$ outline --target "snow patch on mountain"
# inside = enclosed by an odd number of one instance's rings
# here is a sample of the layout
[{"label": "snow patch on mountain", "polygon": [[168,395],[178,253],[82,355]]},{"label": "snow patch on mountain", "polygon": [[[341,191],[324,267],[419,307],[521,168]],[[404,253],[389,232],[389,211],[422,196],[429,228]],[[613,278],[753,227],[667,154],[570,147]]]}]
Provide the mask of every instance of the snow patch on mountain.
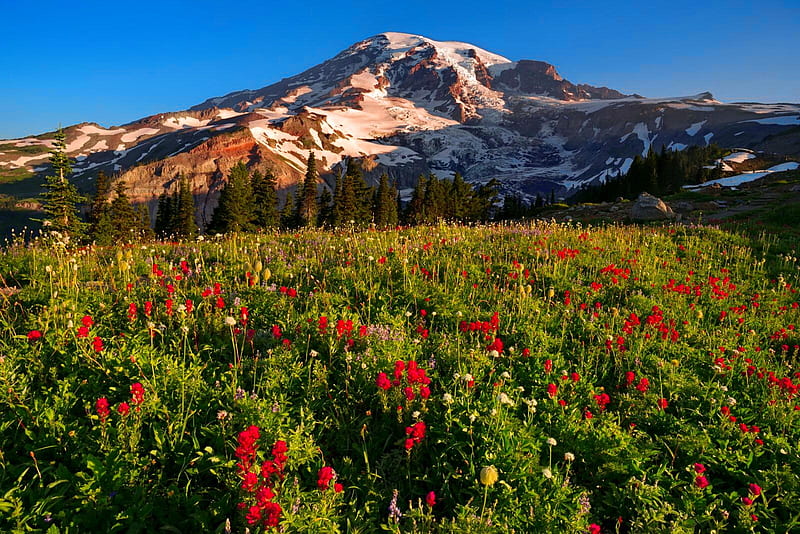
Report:
[{"label": "snow patch on mountain", "polygon": [[87,124],[79,127],[78,131],[88,135],[96,135],[107,136],[121,134],[127,131],[123,128],[109,129],[102,128],[92,124]]},{"label": "snow patch on mountain", "polygon": [[704,121],[694,123],[689,127],[685,129],[686,134],[690,136],[695,136],[702,128],[707,122],[707,120],[702,120]]},{"label": "snow patch on mountain", "polygon": [[210,121],[208,120],[202,120],[189,116],[179,116],[175,117],[172,117],[163,121],[163,125],[170,128],[179,128],[198,127],[207,125]]},{"label": "snow patch on mountain", "polygon": [[747,160],[756,158],[755,154],[748,152],[736,152],[722,158],[724,161],[736,163],[742,163]]},{"label": "snow patch on mountain", "polygon": [[796,116],[783,116],[745,121],[742,122],[752,122],[765,125],[800,125],[800,115]]},{"label": "snow patch on mountain", "polygon": [[140,138],[144,136],[152,135],[157,133],[161,130],[154,128],[149,128],[145,127],[133,131],[127,132],[120,138],[123,143],[129,143],[135,141]]},{"label": "snow patch on mountain", "polygon": [[697,189],[706,187],[717,184],[724,187],[735,187],[745,183],[751,182],[760,179],[769,174],[777,172],[781,172],[793,170],[800,168],[800,163],[794,162],[789,162],[777,165],[765,170],[751,172],[709,181],[700,184],[683,186],[684,189]]}]

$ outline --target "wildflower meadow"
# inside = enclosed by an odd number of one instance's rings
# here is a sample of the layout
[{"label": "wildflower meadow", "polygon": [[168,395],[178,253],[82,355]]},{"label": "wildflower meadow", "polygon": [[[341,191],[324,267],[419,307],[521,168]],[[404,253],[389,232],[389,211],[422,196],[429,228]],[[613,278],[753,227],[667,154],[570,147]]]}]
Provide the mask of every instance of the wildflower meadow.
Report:
[{"label": "wildflower meadow", "polygon": [[397,230],[242,234],[184,242],[77,248],[51,238],[9,243],[0,261],[3,288],[0,304],[0,531],[63,533],[108,532],[561,532],[797,532],[800,528],[799,270],[795,253],[778,235],[755,238],[709,226],[587,226],[539,222],[496,226],[429,226]]}]

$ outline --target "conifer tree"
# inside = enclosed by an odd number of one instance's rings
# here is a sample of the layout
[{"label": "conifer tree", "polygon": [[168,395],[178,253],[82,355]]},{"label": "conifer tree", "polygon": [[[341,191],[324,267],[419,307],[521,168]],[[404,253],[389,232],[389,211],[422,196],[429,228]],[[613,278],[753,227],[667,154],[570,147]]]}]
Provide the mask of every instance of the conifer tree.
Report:
[{"label": "conifer tree", "polygon": [[448,209],[447,217],[460,221],[468,220],[473,210],[474,198],[474,193],[472,187],[464,181],[460,173],[456,172],[452,182],[449,187],[448,202],[447,201]]},{"label": "conifer tree", "polygon": [[256,169],[251,176],[251,186],[254,200],[253,213],[253,224],[258,228],[267,228],[276,227],[280,225],[279,215],[277,205],[276,181],[274,176],[271,171],[267,171],[265,175]]},{"label": "conifer tree", "polygon": [[174,222],[174,233],[177,237],[187,239],[196,237],[198,233],[198,229],[195,218],[195,211],[194,198],[188,181],[185,177],[181,176],[179,180],[179,187],[174,211],[175,215]]},{"label": "conifer tree", "polygon": [[425,198],[427,187],[427,177],[423,174],[421,174],[413,191],[411,200],[409,202],[406,208],[404,220],[409,224],[421,224],[424,220],[424,210]]},{"label": "conifer tree", "polygon": [[103,216],[108,218],[111,222],[113,228],[112,237],[112,242],[125,242],[138,240],[141,234],[141,226],[140,217],[136,212],[129,199],[125,182],[121,181],[116,184],[115,191],[115,196],[108,209]]},{"label": "conifer tree", "polygon": [[163,238],[167,237],[174,232],[175,224],[175,203],[176,197],[163,192],[159,197],[158,201],[154,231],[157,236]]},{"label": "conifer tree", "polygon": [[321,226],[330,226],[332,222],[333,210],[333,198],[329,190],[325,188],[320,195],[318,203],[318,224]]},{"label": "conifer tree", "polygon": [[284,205],[279,214],[281,227],[286,228],[292,228],[296,222],[295,215],[295,201],[294,196],[290,191],[287,195]]},{"label": "conifer tree", "polygon": [[221,233],[246,231],[251,229],[254,216],[253,196],[249,174],[244,162],[238,162],[230,171],[228,181],[221,191],[218,204],[212,216],[209,231],[213,233]]},{"label": "conifer tree", "polygon": [[54,146],[50,153],[51,175],[46,176],[45,190],[41,196],[43,209],[45,215],[44,224],[51,230],[69,236],[75,242],[84,236],[84,223],[80,220],[79,205],[83,200],[83,198],[68,178],[72,171],[66,151],[66,136],[63,129],[59,128],[54,137]]},{"label": "conifer tree", "polygon": [[144,202],[135,206],[136,214],[138,218],[139,228],[139,237],[144,240],[149,241],[155,238],[155,234],[151,225],[151,221],[149,211],[147,206]]},{"label": "conifer tree", "polygon": [[311,151],[307,161],[307,170],[303,181],[299,190],[297,201],[297,210],[296,217],[298,226],[303,227],[316,226],[317,222],[317,174],[315,156],[313,151]]},{"label": "conifer tree", "polygon": [[111,185],[111,178],[102,171],[100,171],[96,179],[96,189],[91,201],[87,218],[89,223],[89,239],[97,244],[106,245],[110,244],[112,239],[113,227],[107,214],[109,207],[109,199],[112,188]]},{"label": "conifer tree", "polygon": [[373,214],[373,218],[375,225],[379,228],[391,227],[396,225],[398,221],[397,206],[397,192],[394,186],[389,183],[388,175],[385,173],[381,175],[379,185],[375,194]]}]

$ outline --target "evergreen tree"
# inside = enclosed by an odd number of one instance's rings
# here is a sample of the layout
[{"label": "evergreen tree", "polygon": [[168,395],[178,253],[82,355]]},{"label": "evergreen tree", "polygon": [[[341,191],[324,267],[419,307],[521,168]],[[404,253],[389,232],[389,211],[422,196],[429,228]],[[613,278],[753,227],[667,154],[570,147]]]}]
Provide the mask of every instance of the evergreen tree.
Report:
[{"label": "evergreen tree", "polygon": [[253,196],[249,173],[244,163],[240,162],[233,166],[229,174],[228,181],[221,191],[218,204],[212,215],[209,231],[213,233],[221,233],[246,231],[251,229],[254,216],[254,209]]},{"label": "evergreen tree", "polygon": [[410,200],[406,208],[404,218],[407,224],[422,224],[424,220],[424,212],[425,196],[427,188],[427,177],[423,174],[421,174],[418,179]]},{"label": "evergreen tree", "polygon": [[270,170],[263,176],[260,171],[256,170],[252,175],[251,180],[251,185],[254,202],[253,214],[254,218],[253,222],[256,227],[261,228],[268,228],[280,226],[280,220],[277,206],[278,202],[276,190],[276,179]]},{"label": "evergreen tree", "polygon": [[176,195],[170,195],[165,192],[159,196],[156,214],[156,218],[154,231],[157,236],[163,238],[167,237],[174,232],[175,227]]},{"label": "evergreen tree", "polygon": [[381,175],[379,185],[374,198],[373,218],[375,225],[379,228],[384,228],[394,226],[398,223],[397,206],[397,192],[394,186],[389,183],[388,175],[385,173]]},{"label": "evergreen tree", "polygon": [[333,226],[338,227],[346,225],[352,222],[357,225],[362,225],[370,222],[372,214],[371,206],[372,188],[368,187],[364,181],[360,162],[352,158],[347,161],[347,168],[344,176],[337,178],[333,209]]},{"label": "evergreen tree", "polygon": [[279,214],[281,227],[286,228],[293,228],[296,221],[295,216],[295,201],[294,196],[290,191],[287,195],[284,205]]},{"label": "evergreen tree", "polygon": [[498,196],[498,191],[501,183],[498,180],[493,178],[485,184],[479,187],[476,193],[476,197],[475,210],[472,215],[477,220],[489,220],[493,217]]},{"label": "evergreen tree", "polygon": [[115,191],[115,196],[110,205],[108,211],[103,215],[111,221],[113,229],[112,236],[112,242],[124,242],[135,241],[139,239],[141,232],[140,216],[136,212],[127,195],[127,187],[125,183],[121,181],[116,184]]},{"label": "evergreen tree", "polygon": [[456,172],[453,180],[450,186],[448,196],[448,206],[449,208],[448,217],[460,221],[468,220],[473,209],[474,199],[474,192],[470,185],[466,183],[460,173]]},{"label": "evergreen tree", "polygon": [[313,151],[311,151],[307,161],[307,170],[303,181],[300,187],[297,202],[297,210],[296,217],[298,226],[305,227],[316,226],[318,209],[317,202],[317,174],[315,156]]},{"label": "evergreen tree", "polygon": [[113,229],[110,219],[107,215],[109,207],[109,199],[112,188],[111,185],[111,178],[102,171],[100,171],[96,179],[96,189],[91,201],[87,218],[89,223],[89,240],[101,245],[106,245],[111,244]]},{"label": "evergreen tree", "polygon": [[177,237],[187,239],[195,238],[198,233],[198,229],[195,218],[195,211],[194,198],[188,181],[185,177],[181,176],[179,180],[179,187],[175,204],[174,209],[175,216],[174,221],[174,233]]},{"label": "evergreen tree", "polygon": [[135,210],[138,218],[139,228],[139,234],[140,238],[147,241],[151,241],[155,238],[155,234],[151,226],[151,220],[147,204],[143,203],[135,206]]},{"label": "evergreen tree", "polygon": [[329,190],[326,187],[322,192],[319,198],[318,209],[318,224],[321,226],[328,226],[332,224],[333,210],[333,198]]},{"label": "evergreen tree", "polygon": [[447,189],[444,184],[435,174],[431,173],[428,177],[423,206],[423,213],[422,218],[424,223],[433,223],[447,216]]},{"label": "evergreen tree", "polygon": [[66,135],[60,127],[54,137],[54,146],[50,153],[51,175],[46,176],[45,190],[41,196],[43,210],[45,215],[44,224],[52,231],[61,233],[76,241],[83,237],[84,231],[84,223],[80,220],[79,205],[83,200],[83,198],[68,178],[72,171],[66,151]]}]

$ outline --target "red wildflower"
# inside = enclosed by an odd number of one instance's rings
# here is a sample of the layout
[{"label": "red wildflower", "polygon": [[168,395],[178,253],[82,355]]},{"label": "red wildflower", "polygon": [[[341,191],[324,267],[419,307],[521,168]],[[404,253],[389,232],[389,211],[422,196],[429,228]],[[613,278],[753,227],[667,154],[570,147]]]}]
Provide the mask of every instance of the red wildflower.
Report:
[{"label": "red wildflower", "polygon": [[631,371],[629,371],[625,373],[625,378],[626,386],[629,386],[634,382],[635,378],[635,372]]},{"label": "red wildflower", "polygon": [[698,488],[702,489],[706,488],[709,484],[708,480],[705,476],[701,475],[697,475],[695,479],[695,484]]},{"label": "red wildflower", "polygon": [[377,387],[383,390],[389,390],[391,387],[391,383],[388,377],[385,372],[380,372],[376,379],[376,383]]},{"label": "red wildflower", "polygon": [[91,316],[87,315],[86,315],[82,317],[81,321],[83,326],[87,327],[85,328],[91,328],[89,327],[93,326],[94,322]]},{"label": "red wildflower", "polygon": [[129,414],[130,408],[129,404],[127,402],[123,402],[118,405],[117,410],[120,415],[125,416]]},{"label": "red wildflower", "polygon": [[344,488],[342,484],[337,482],[338,483],[334,483],[334,487],[333,488],[335,493],[340,493],[342,492]]},{"label": "red wildflower", "polygon": [[27,334],[27,338],[29,342],[33,342],[38,340],[42,337],[42,333],[38,330],[32,330]]},{"label": "red wildflower", "polygon": [[135,383],[130,386],[130,392],[132,397],[131,402],[136,406],[142,404],[144,400],[144,388],[142,384],[138,382]]},{"label": "red wildflower", "polygon": [[549,383],[547,387],[547,394],[552,398],[554,398],[557,394],[557,385],[553,383]]},{"label": "red wildflower", "polygon": [[242,489],[248,492],[254,492],[258,483],[258,475],[255,473],[249,471],[244,474],[242,483],[241,484]]},{"label": "red wildflower", "polygon": [[318,472],[318,476],[317,485],[320,490],[324,491],[329,488],[331,481],[335,478],[336,474],[332,467],[328,466],[323,466]]},{"label": "red wildflower", "polygon": [[668,407],[668,403],[667,399],[663,398],[659,398],[661,399],[658,399],[657,403],[660,409],[664,410],[665,409]]},{"label": "red wildflower", "polygon": [[637,390],[643,393],[647,392],[649,388],[649,380],[646,378],[642,378],[639,382],[636,387]]},{"label": "red wildflower", "polygon": [[699,463],[694,463],[693,466],[696,473],[697,475],[702,474],[706,471],[706,467],[703,464]]},{"label": "red wildflower", "polygon": [[431,508],[435,506],[436,502],[436,495],[434,491],[431,491],[426,494],[425,501],[427,505]]},{"label": "red wildflower", "polygon": [[89,328],[85,326],[81,326],[80,328],[79,326],[76,336],[79,338],[87,338],[89,334]]},{"label": "red wildflower", "polygon": [[102,352],[104,348],[102,339],[99,337],[95,336],[92,342],[92,346],[95,352]]},{"label": "red wildflower", "polygon": [[98,398],[95,404],[95,410],[103,423],[110,414],[109,403],[106,397]]},{"label": "red wildflower", "polygon": [[749,491],[751,495],[757,496],[761,495],[762,489],[761,491],[761,487],[758,484],[752,483],[750,484],[749,485]]}]

